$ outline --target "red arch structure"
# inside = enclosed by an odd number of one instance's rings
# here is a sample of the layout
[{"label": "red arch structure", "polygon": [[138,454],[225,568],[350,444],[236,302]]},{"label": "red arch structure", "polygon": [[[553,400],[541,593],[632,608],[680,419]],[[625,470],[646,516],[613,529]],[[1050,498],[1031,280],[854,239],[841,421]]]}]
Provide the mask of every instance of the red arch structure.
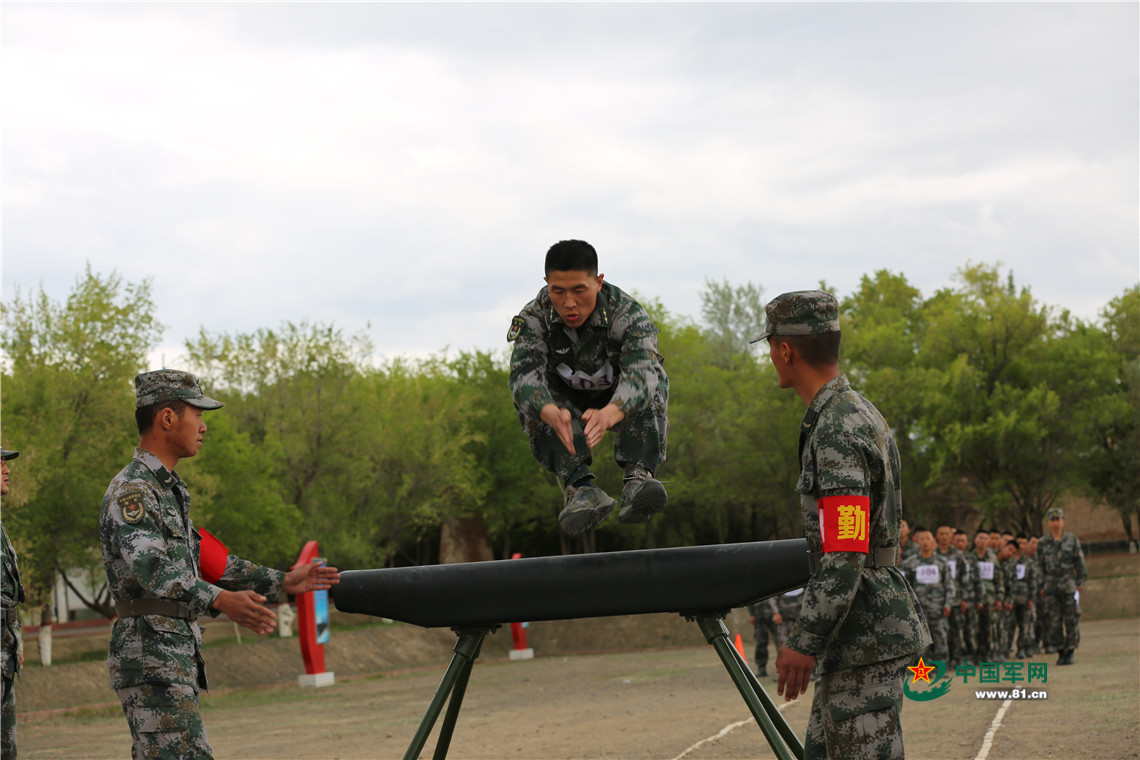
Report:
[{"label": "red arch structure", "polygon": [[[307,674],[312,675],[325,673],[324,645],[317,642],[317,633],[315,605],[315,591],[297,595],[298,628],[302,655]],[[314,540],[306,542],[293,567],[309,564],[318,558],[318,542]]]},{"label": "red arch structure", "polygon": [[448,708],[436,742],[434,760],[445,760],[472,668],[486,635],[515,620],[552,620],[619,615],[676,612],[697,623],[709,644],[713,646],[780,760],[803,759],[803,746],[730,641],[723,620],[729,610],[806,585],[811,576],[805,540],[774,541],[384,569],[343,571],[340,583],[330,591],[339,611],[389,618],[425,627],[449,627],[459,636],[451,662],[404,757],[408,760],[418,758],[445,704]]}]

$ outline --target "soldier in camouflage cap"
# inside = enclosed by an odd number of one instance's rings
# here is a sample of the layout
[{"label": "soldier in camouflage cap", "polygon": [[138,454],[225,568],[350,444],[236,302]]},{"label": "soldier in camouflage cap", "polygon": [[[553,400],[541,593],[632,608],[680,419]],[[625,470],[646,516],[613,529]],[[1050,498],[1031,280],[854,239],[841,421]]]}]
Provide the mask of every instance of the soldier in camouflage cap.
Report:
[{"label": "soldier in camouflage cap", "polygon": [[1039,565],[1042,570],[1042,585],[1041,596],[1047,599],[1052,612],[1048,639],[1059,654],[1057,665],[1074,664],[1074,653],[1080,641],[1079,623],[1080,611],[1078,595],[1087,579],[1087,571],[1080,542],[1074,534],[1064,530],[1065,523],[1064,512],[1059,508],[1052,508],[1046,513],[1050,532],[1038,543]]},{"label": "soldier in camouflage cap", "polygon": [[805,743],[805,758],[903,758],[901,712],[904,675],[912,657],[932,641],[913,591],[898,568],[901,497],[899,452],[886,422],[875,407],[854,391],[838,367],[840,337],[837,301],[832,294],[817,290],[781,294],[767,305],[764,335],[780,387],[793,388],[808,407],[800,429],[801,473],[796,488],[801,498],[805,537],[812,554],[813,574],[805,589],[799,620],[777,656],[778,692],[790,700],[805,692],[817,662],[819,673]]},{"label": "soldier in camouflage cap", "polygon": [[812,291],[800,291],[782,294],[768,303],[766,307],[766,324],[763,333],[750,342],[754,343],[765,340],[774,335],[789,336],[806,336],[840,332],[838,313],[838,302],[834,295],[827,291],[816,290]]},{"label": "soldier in camouflage cap", "polygon": [[[0,563],[0,606],[2,610],[2,701],[0,735],[0,758],[17,758],[15,691],[15,680],[18,676],[23,660],[22,640],[17,608],[25,599],[24,589],[20,580],[16,553],[3,526],[0,521]],[[7,495],[9,491],[9,462],[19,456],[19,452],[0,449],[0,495]]]},{"label": "soldier in camouflage cap", "polygon": [[178,370],[164,369],[140,374],[135,378],[136,394],[136,409],[150,406],[167,401],[179,400],[203,410],[214,410],[222,407],[225,403],[206,397],[201,391],[197,377],[190,373]]},{"label": "soldier in camouflage cap", "polygon": [[641,524],[666,507],[667,493],[654,474],[666,456],[668,381],[657,345],[657,330],[642,305],[598,274],[597,252],[585,241],[569,240],[557,243],[546,252],[546,285],[512,322],[506,339],[513,344],[509,382],[516,411],[538,461],[562,481],[565,505],[559,516],[559,526],[568,535],[578,535],[602,522],[617,503],[593,482],[591,449],[599,443],[608,429],[616,429],[614,456],[624,473],[619,522]]},{"label": "soldier in camouflage cap", "polygon": [[109,587],[116,602],[117,618],[112,629],[107,661],[112,687],[118,692],[132,735],[132,758],[210,758],[212,754],[199,706],[199,691],[207,687],[198,616],[223,614],[259,635],[273,631],[274,614],[260,603],[284,590],[294,594],[330,587],[340,580],[336,569],[309,564],[284,573],[228,554],[214,573],[201,570],[202,539],[190,517],[190,493],[174,468],[182,458],[196,456],[207,428],[202,419],[203,410],[221,408],[222,403],[203,395],[195,375],[177,370],[161,370],[136,376],[136,421],[141,438],[132,461],[110,482],[100,510],[100,540]]}]

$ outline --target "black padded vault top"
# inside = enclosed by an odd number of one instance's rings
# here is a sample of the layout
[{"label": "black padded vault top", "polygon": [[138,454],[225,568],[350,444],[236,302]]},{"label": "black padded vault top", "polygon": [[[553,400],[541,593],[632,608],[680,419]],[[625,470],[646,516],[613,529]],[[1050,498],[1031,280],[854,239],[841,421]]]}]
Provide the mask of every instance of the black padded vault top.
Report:
[{"label": "black padded vault top", "polygon": [[425,627],[457,627],[503,623],[668,612],[694,612],[726,610],[805,585],[810,577],[806,540],[788,540],[532,558],[398,568],[344,571],[330,593],[339,611],[389,618]]}]

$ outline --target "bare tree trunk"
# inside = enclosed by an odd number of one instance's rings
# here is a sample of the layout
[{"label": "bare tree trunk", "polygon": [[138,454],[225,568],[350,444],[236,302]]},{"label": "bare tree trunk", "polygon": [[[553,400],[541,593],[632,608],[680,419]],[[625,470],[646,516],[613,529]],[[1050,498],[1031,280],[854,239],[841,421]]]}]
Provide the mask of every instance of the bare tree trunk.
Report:
[{"label": "bare tree trunk", "polygon": [[54,618],[50,600],[41,607],[41,619],[38,642],[39,644],[40,662],[42,666],[46,667],[52,665],[52,625]]},{"label": "bare tree trunk", "polygon": [[493,560],[494,556],[487,527],[482,517],[446,519],[441,527],[439,564]]}]

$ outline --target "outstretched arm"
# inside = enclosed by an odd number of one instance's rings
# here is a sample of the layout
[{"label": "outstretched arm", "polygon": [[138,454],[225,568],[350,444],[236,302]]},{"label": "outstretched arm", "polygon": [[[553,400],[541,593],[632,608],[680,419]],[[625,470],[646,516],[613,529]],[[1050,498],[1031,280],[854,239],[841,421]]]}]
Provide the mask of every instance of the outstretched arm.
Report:
[{"label": "outstretched arm", "polygon": [[310,563],[296,566],[287,573],[284,581],[283,588],[287,593],[296,595],[316,590],[326,590],[339,583],[340,575],[336,568],[314,563]]}]

